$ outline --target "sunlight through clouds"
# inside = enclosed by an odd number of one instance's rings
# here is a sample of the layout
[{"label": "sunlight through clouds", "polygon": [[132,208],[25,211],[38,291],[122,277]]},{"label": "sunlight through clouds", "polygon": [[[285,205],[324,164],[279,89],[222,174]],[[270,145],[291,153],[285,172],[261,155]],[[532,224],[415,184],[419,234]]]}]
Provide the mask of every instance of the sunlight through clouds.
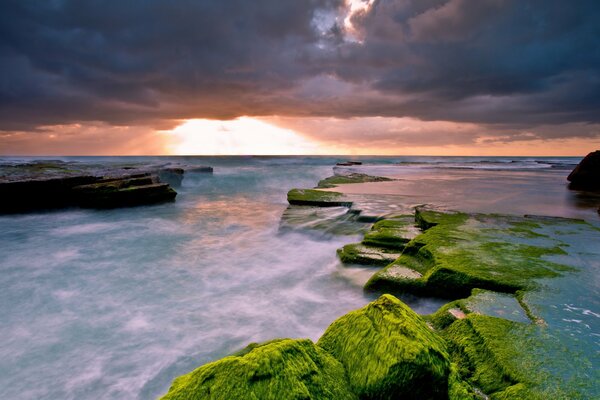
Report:
[{"label": "sunlight through clouds", "polygon": [[170,131],[165,131],[172,143],[168,149],[171,154],[188,155],[291,155],[314,154],[330,154],[334,150],[320,145],[302,136],[290,129],[281,128],[251,117],[242,117],[228,121],[201,119],[193,119],[187,121]]}]

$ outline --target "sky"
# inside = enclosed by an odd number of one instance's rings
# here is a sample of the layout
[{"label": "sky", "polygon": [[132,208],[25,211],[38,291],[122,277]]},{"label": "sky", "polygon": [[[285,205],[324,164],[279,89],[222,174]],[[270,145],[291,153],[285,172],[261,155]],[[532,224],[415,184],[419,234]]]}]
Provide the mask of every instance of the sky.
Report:
[{"label": "sky", "polygon": [[485,155],[584,155],[600,147],[600,4],[599,0],[234,0],[122,0],[117,2],[93,0],[3,0],[0,4],[0,155],[278,154]]}]

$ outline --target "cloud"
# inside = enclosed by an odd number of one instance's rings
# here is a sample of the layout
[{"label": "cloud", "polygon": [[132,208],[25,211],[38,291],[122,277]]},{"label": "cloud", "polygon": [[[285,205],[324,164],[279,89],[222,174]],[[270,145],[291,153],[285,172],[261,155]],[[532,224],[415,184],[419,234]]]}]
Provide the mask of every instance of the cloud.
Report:
[{"label": "cloud", "polygon": [[[400,119],[394,124],[401,125],[406,119],[482,125],[483,129],[516,127],[520,130],[555,124],[600,123],[600,7],[596,0],[581,0],[574,4],[549,0],[375,0],[360,8],[340,0],[283,1],[279,0],[129,1],[105,2],[95,0],[5,1],[0,6],[0,131],[33,131],[41,126],[84,123],[169,128],[188,118],[232,119],[243,115],[347,119],[384,117]],[[404,136],[376,123],[387,136],[402,142]],[[475,140],[462,131],[451,136],[459,143]],[[540,137],[553,137],[549,130],[538,129]]]}]

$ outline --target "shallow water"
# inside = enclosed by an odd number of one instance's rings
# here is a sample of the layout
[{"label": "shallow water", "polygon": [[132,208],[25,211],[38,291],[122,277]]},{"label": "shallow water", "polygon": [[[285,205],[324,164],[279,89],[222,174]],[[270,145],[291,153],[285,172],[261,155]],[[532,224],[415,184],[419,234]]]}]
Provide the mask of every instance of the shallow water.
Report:
[{"label": "shallow water", "polygon": [[[319,179],[330,175],[337,158],[296,158],[109,157],[66,160],[104,163],[119,162],[171,162],[215,166],[215,175],[190,174],[185,177],[176,202],[172,204],[106,211],[70,210],[0,217],[0,320],[0,388],[4,398],[33,399],[153,399],[166,391],[172,379],[202,364],[221,357],[250,343],[278,337],[309,337],[315,341],[335,318],[372,300],[360,288],[370,271],[340,267],[334,250],[361,237],[357,234],[333,235],[316,231],[280,230],[280,218],[287,205],[285,195],[291,187],[313,187]],[[466,205],[478,211],[505,212],[501,205],[507,202],[518,212],[539,214],[549,210],[539,205],[549,203],[547,192],[565,196],[563,178],[578,159],[492,159],[403,157],[399,158],[364,158],[365,168],[405,178],[435,172],[445,192],[415,178],[415,193],[390,191],[389,196],[380,196],[378,207],[397,209],[430,200],[450,208]],[[555,213],[597,220],[593,206],[580,207],[567,201]],[[419,313],[433,312],[440,304],[436,299],[407,299]],[[456,200],[460,193],[451,187],[470,188],[469,202]],[[497,198],[497,193],[532,193],[517,203],[518,196]],[[494,193],[495,202],[481,193]],[[3,162],[22,162],[14,157]],[[541,201],[531,201],[537,192]],[[553,184],[560,181],[562,190]]]}]

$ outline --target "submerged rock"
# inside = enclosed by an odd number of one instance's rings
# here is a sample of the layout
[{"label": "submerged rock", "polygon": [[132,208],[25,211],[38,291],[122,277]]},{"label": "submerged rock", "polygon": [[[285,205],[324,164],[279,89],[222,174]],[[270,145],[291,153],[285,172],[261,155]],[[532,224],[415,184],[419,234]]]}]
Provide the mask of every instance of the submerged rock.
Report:
[{"label": "submerged rock", "polygon": [[[462,376],[466,377],[492,399],[531,400],[562,399],[581,399],[588,398],[580,391],[581,387],[567,372],[573,368],[561,364],[569,364],[570,360],[564,358],[566,349],[562,347],[557,338],[544,332],[544,328],[537,325],[525,324],[490,316],[471,313],[464,318],[456,320],[441,333],[447,339],[451,353],[451,357],[456,363]],[[568,374],[561,378],[557,375],[560,370]]]},{"label": "submerged rock", "polygon": [[352,202],[346,199],[342,193],[310,189],[293,189],[288,192],[287,197],[289,204],[296,205],[326,207],[336,207],[341,206],[348,207],[352,206]]},{"label": "submerged rock", "polygon": [[600,190],[600,150],[596,150],[596,151],[589,153],[574,169],[567,178],[570,183],[568,188],[576,190]]},{"label": "submerged rock", "polygon": [[384,295],[376,301],[359,310],[351,312],[335,321],[318,341],[318,345],[330,353],[344,365],[354,392],[362,399],[448,399],[449,378],[451,367],[448,353],[444,341],[427,326],[425,321],[399,300],[390,295]]},{"label": "submerged rock", "polygon": [[250,346],[240,353],[203,366],[185,375],[176,378],[168,392],[161,400],[178,400],[215,399],[230,400],[234,399],[289,400],[309,399],[320,400],[358,400],[351,390],[342,364],[329,354],[308,340],[279,339],[262,344]]},{"label": "submerged rock", "polygon": [[295,231],[312,234],[321,237],[344,235],[356,235],[360,233],[364,233],[366,227],[364,223],[358,222],[357,215],[349,211],[348,207],[312,207],[289,205],[284,211],[282,215],[279,230],[281,232]]}]

